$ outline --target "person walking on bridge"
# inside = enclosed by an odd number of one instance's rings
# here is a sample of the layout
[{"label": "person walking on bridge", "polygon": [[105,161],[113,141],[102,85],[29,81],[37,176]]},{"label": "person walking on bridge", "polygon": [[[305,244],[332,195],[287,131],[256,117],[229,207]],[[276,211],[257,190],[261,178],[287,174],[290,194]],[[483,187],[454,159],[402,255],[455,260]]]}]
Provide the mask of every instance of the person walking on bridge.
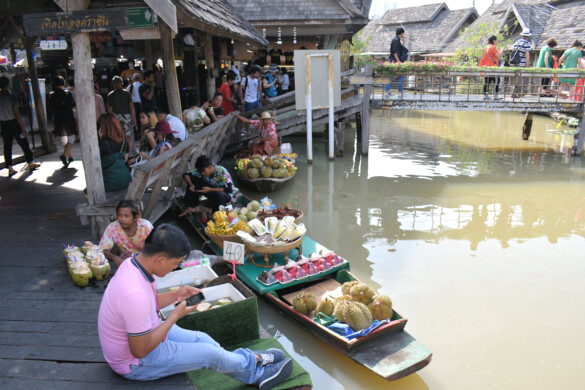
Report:
[{"label": "person walking on bridge", "polygon": [[[497,46],[497,36],[493,35],[488,39],[488,44],[485,50],[482,58],[479,63],[479,66],[492,67],[499,67],[499,59],[503,53],[503,49],[498,51]],[[492,76],[490,77],[485,77],[484,90],[484,100],[488,100],[490,99],[488,95],[489,86],[492,82],[494,85],[494,100],[498,100],[502,99],[498,97],[499,87],[496,76]]]},{"label": "person walking on bridge", "polygon": [[[394,63],[402,64],[408,60],[408,49],[404,45],[406,42],[405,32],[404,28],[400,27],[396,29],[396,37],[392,40],[390,48],[390,53],[389,62]],[[404,76],[398,76],[398,83],[397,88],[400,93],[403,89],[403,80]],[[391,82],[385,86],[385,90],[384,97],[390,95]]]},{"label": "person walking on bridge", "polygon": [[[531,63],[530,58],[531,44],[530,40],[531,32],[529,28],[525,28],[521,34],[521,38],[514,42],[512,54],[510,60],[510,65],[514,67],[529,67]],[[524,78],[516,78],[515,84],[512,96],[512,98],[519,98],[526,94],[528,86],[524,87],[530,79]]]}]

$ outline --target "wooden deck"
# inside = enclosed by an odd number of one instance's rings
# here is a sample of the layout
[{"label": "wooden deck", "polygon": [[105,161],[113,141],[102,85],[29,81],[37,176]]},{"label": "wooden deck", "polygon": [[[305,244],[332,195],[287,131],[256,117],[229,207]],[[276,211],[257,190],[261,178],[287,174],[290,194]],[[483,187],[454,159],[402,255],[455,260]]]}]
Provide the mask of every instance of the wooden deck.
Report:
[{"label": "wooden deck", "polygon": [[81,161],[74,162],[67,171],[54,168],[59,156],[55,153],[37,159],[44,164],[28,178],[26,171],[8,179],[4,170],[0,179],[0,211],[2,215],[0,222],[2,255],[0,259],[0,388],[5,389],[119,389],[194,389],[187,375],[183,374],[148,383],[131,382],[115,374],[104,361],[97,334],[97,313],[106,282],[97,283],[84,289],[76,287],[71,280],[61,255],[62,243],[80,243],[91,236],[91,228],[81,226],[74,207],[82,198],[81,190],[74,190],[62,186],[76,176],[75,169],[82,170]]}]

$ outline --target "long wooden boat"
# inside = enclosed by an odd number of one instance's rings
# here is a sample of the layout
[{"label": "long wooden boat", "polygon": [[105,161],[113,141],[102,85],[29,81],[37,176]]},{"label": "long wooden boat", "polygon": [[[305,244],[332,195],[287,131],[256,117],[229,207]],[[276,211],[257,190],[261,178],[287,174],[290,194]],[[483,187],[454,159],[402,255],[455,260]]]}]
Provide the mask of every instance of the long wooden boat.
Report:
[{"label": "long wooden boat", "polygon": [[239,181],[245,186],[257,192],[266,193],[275,191],[282,188],[294,177],[296,173],[291,174],[293,175],[283,178],[266,178],[246,179],[238,176]]},{"label": "long wooden boat", "polygon": [[[349,340],[294,309],[291,304],[292,297],[302,290],[314,292],[317,296],[321,292],[327,291],[347,281],[358,280],[349,270],[350,262],[345,262],[324,272],[284,284],[276,283],[269,286],[264,285],[256,280],[257,276],[266,269],[247,262],[243,265],[237,267],[236,274],[242,282],[294,321],[323,341],[359,364],[390,381],[409,375],[423,368],[431,362],[432,353],[404,330],[407,319],[395,310],[391,320],[375,329],[367,335]],[[206,241],[215,254],[222,256],[222,250],[207,238],[204,231],[205,223],[196,215],[190,215],[187,219],[196,232]],[[302,252],[308,254],[321,246],[305,235]],[[284,262],[284,257],[273,255],[270,261]],[[174,203],[181,211],[184,207],[178,198]],[[255,262],[259,264],[265,263],[260,256]],[[292,249],[291,258],[296,258],[297,254]]]}]

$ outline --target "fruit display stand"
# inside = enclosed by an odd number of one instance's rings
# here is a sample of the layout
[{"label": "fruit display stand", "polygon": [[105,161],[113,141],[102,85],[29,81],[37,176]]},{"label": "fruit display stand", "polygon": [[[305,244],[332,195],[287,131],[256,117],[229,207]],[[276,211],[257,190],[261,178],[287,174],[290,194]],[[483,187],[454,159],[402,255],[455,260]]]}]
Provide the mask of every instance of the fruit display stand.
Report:
[{"label": "fruit display stand", "polygon": [[247,179],[240,177],[238,178],[245,186],[258,192],[265,193],[272,192],[282,188],[287,184],[287,182],[294,178],[296,173],[291,174],[293,175],[283,178],[265,178]]},{"label": "fruit display stand", "polygon": [[[292,242],[278,245],[256,245],[246,241],[243,242],[249,254],[250,262],[256,266],[266,268],[271,268],[272,266],[269,259],[271,254],[284,254],[284,258],[285,264],[289,259],[289,252],[294,249],[298,249],[298,259],[302,254],[302,243],[304,236],[302,236]],[[254,257],[254,253],[263,254],[265,265],[262,265],[255,262]]]}]

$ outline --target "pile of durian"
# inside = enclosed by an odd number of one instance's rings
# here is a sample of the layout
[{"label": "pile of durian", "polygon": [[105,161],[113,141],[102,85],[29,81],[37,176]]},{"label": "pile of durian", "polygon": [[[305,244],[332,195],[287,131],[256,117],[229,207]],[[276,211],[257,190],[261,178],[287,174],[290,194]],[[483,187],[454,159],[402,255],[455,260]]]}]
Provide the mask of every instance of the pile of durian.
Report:
[{"label": "pile of durian", "polygon": [[393,314],[392,306],[392,302],[389,296],[385,295],[377,295],[373,289],[364,283],[356,281],[351,281],[343,284],[341,288],[343,296],[333,299],[326,297],[318,303],[315,296],[311,293],[301,292],[294,298],[292,304],[293,308],[303,314],[308,316],[311,312],[315,311],[315,315],[320,312],[328,316],[333,316],[339,321],[345,323],[350,326],[353,330],[358,331],[368,328],[372,323],[376,319],[381,321],[392,318]]},{"label": "pile of durian", "polygon": [[108,277],[111,269],[108,261],[101,248],[89,241],[85,241],[83,246],[79,247],[72,245],[66,245],[63,254],[67,263],[70,274],[74,283],[81,287],[87,286],[92,278],[99,280],[103,280]]}]

